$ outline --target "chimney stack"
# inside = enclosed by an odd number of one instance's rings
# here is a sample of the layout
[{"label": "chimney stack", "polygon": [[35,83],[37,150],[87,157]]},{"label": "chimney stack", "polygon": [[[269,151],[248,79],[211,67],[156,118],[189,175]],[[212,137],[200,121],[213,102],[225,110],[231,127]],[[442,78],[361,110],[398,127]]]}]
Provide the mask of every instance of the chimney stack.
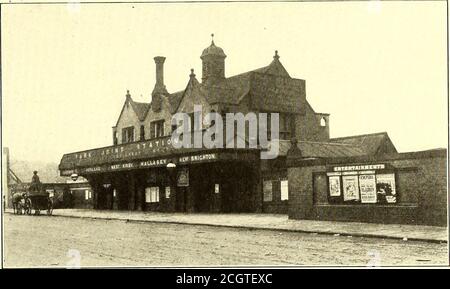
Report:
[{"label": "chimney stack", "polygon": [[152,97],[151,106],[153,111],[156,112],[161,110],[162,100],[163,96],[168,94],[168,93],[164,84],[164,67],[165,57],[159,56],[155,57],[154,58],[156,66],[156,82],[152,93]]},{"label": "chimney stack", "polygon": [[156,81],[154,89],[152,93],[153,96],[155,93],[166,94],[167,92],[166,88],[164,84],[164,63],[166,58],[161,56],[156,56],[158,57],[154,57],[154,59],[156,66]]}]

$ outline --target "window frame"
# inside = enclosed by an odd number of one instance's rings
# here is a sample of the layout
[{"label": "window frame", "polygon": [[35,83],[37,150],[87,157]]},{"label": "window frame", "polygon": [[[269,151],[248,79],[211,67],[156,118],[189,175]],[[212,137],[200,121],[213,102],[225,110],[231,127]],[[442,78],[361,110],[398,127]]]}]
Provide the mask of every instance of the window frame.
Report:
[{"label": "window frame", "polygon": [[148,204],[159,203],[160,201],[160,193],[159,186],[151,186],[145,188],[145,203]]},{"label": "window frame", "polygon": [[165,120],[163,119],[158,119],[160,120],[155,120],[150,122],[150,139],[160,138],[161,137],[165,136],[165,128],[164,130],[165,124]]},{"label": "window frame", "polygon": [[[135,127],[133,126],[130,126],[122,128],[122,143],[130,143],[135,141]],[[131,135],[130,133],[131,131]]]}]

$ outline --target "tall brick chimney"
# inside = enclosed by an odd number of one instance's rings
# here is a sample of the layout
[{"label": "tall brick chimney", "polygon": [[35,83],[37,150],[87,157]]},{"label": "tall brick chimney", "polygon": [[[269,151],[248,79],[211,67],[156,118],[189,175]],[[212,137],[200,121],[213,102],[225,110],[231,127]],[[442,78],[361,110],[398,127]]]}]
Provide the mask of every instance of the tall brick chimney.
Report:
[{"label": "tall brick chimney", "polygon": [[151,106],[153,111],[156,112],[160,110],[161,110],[162,100],[163,96],[168,94],[168,93],[164,84],[164,67],[165,57],[159,56],[155,57],[154,56],[154,60],[156,65],[156,82],[152,93],[152,97]]},{"label": "tall brick chimney", "polygon": [[154,89],[152,93],[152,97],[156,94],[167,94],[167,92],[166,88],[164,84],[164,63],[166,58],[161,56],[156,56],[158,57],[154,57],[154,59],[156,66],[156,81]]}]

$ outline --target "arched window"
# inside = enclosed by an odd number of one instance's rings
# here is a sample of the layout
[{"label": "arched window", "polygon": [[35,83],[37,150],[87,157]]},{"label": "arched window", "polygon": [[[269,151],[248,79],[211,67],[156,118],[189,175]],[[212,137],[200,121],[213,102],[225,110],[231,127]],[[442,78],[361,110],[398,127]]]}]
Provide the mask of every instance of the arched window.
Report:
[{"label": "arched window", "polygon": [[327,124],[326,121],[325,117],[322,117],[320,120],[320,126],[322,127],[326,127]]}]

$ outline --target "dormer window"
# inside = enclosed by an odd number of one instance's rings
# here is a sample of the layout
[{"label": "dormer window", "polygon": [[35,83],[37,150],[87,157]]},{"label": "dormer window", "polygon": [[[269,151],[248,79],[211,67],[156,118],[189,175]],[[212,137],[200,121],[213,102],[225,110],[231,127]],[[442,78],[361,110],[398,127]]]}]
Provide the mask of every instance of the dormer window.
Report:
[{"label": "dormer window", "polygon": [[122,131],[122,143],[129,143],[134,141],[134,126],[130,126],[132,127],[123,128]]}]

